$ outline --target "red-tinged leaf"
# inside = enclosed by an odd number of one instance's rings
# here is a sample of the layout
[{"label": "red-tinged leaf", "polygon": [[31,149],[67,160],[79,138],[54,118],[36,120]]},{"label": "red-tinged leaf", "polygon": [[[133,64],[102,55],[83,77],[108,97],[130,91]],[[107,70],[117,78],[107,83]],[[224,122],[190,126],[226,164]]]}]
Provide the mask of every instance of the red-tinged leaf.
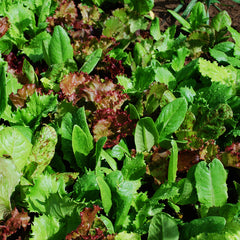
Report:
[{"label": "red-tinged leaf", "polygon": [[61,1],[61,3],[59,7],[56,10],[54,15],[47,18],[47,20],[49,23],[49,25],[48,30],[51,31],[55,28],[53,27],[60,24],[63,28],[65,25],[73,26],[74,22],[76,21],[77,15],[77,9],[74,3],[74,1],[70,1],[64,0],[65,1]]},{"label": "red-tinged leaf", "polygon": [[6,35],[4,34],[8,31],[9,25],[7,17],[2,17],[4,18],[0,18],[0,38],[4,35]]},{"label": "red-tinged leaf", "polygon": [[128,135],[132,135],[133,130],[135,125],[133,121],[131,120],[129,115],[124,111],[120,110],[114,111],[113,109],[107,108],[109,109],[103,109],[97,110],[94,116],[93,128],[94,140],[97,141],[102,137],[107,137],[107,141],[104,146],[105,148],[109,148],[119,143],[120,140]]},{"label": "red-tinged leaf", "polygon": [[122,104],[128,99],[128,95],[123,93],[121,85],[113,83],[110,79],[102,80],[97,75],[93,76],[89,76],[88,74],[80,72],[82,73],[72,73],[64,77],[61,82],[60,85],[61,90],[68,100],[73,102],[73,104],[77,104],[80,99],[84,98],[86,102],[90,102],[95,105],[96,110],[102,109],[106,109],[108,108],[116,110],[121,108]]},{"label": "red-tinged leaf", "polygon": [[6,220],[6,222],[0,225],[0,235],[2,238],[0,239],[6,240],[7,238],[8,237],[15,233],[20,229],[21,229],[22,227],[25,232],[28,225],[29,225],[30,217],[29,217],[27,212],[23,212],[25,211],[23,209],[20,213],[16,207],[14,210],[12,210],[10,218]]},{"label": "red-tinged leaf", "polygon": [[125,70],[122,64],[122,61],[118,60],[115,59],[108,56],[106,56],[103,61],[106,65],[106,73],[108,73],[110,78],[115,80],[116,78],[116,76],[120,75],[124,75]]},{"label": "red-tinged leaf", "polygon": [[240,143],[232,143],[232,145],[226,147],[225,150],[226,151],[221,154],[221,160],[225,167],[235,167],[240,168]]},{"label": "red-tinged leaf", "polygon": [[4,57],[5,61],[9,62],[8,63],[8,72],[10,72],[17,75],[22,75],[22,71],[23,63],[25,57],[23,56],[17,56],[15,53],[11,52],[9,54]]},{"label": "red-tinged leaf", "polygon": [[96,214],[102,209],[98,206],[94,205],[93,208],[87,208],[87,207],[80,213],[81,219],[81,223],[77,228],[75,231],[73,231],[67,235],[65,239],[67,240],[71,240],[75,239],[76,240],[80,240],[84,239],[87,240],[108,239],[114,239],[114,235],[107,235],[107,230],[105,226],[96,216]]},{"label": "red-tinged leaf", "polygon": [[60,84],[60,87],[63,93],[67,98],[68,100],[73,102],[75,105],[79,99],[80,100],[78,96],[77,95],[77,89],[80,84],[85,84],[85,83],[87,80],[88,75],[83,73],[70,73],[63,78]]},{"label": "red-tinged leaf", "polygon": [[92,25],[96,23],[98,21],[99,21],[101,15],[97,7],[97,6],[93,5],[95,6],[90,7],[86,5],[84,5],[81,3],[77,5],[79,6],[78,7],[81,12],[83,22],[86,24]]},{"label": "red-tinged leaf", "polygon": [[36,85],[34,84],[27,84],[22,87],[22,88],[17,91],[17,94],[10,93],[12,94],[9,97],[13,104],[16,108],[21,108],[25,106],[26,102],[28,97],[32,96],[36,89]]}]

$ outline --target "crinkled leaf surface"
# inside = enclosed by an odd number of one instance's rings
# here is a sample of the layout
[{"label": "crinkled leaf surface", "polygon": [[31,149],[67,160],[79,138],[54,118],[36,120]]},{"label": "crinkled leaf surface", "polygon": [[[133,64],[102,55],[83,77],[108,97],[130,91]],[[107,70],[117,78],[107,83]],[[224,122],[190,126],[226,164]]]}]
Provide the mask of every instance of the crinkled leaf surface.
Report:
[{"label": "crinkled leaf surface", "polygon": [[0,131],[0,155],[1,157],[5,155],[10,156],[15,165],[17,170],[20,171],[24,168],[27,163],[29,155],[31,151],[32,147],[32,145],[26,137],[20,132],[17,129],[9,127],[7,127]]},{"label": "crinkled leaf surface", "polygon": [[52,216],[42,215],[42,216],[35,218],[33,222],[32,231],[32,237],[29,239],[34,240],[51,239],[60,229],[60,223],[57,219]]},{"label": "crinkled leaf surface", "polygon": [[33,146],[31,154],[29,158],[29,164],[36,163],[36,168],[34,171],[32,176],[35,176],[41,174],[51,161],[54,155],[55,151],[55,147],[57,143],[57,134],[54,128],[48,125],[44,125],[41,129],[41,130],[37,132],[33,138]]},{"label": "crinkled leaf surface", "polygon": [[11,159],[7,159],[0,157],[0,206],[0,220],[2,220],[6,215],[10,213],[11,209],[10,197],[15,189],[16,185],[19,183],[21,174],[18,172],[13,161]]},{"label": "crinkled leaf surface", "polygon": [[[37,127],[40,123],[40,122],[43,117],[47,117],[48,114],[56,109],[58,101],[57,100],[57,96],[52,94],[50,95],[39,95],[35,92],[30,98],[29,102],[27,102],[27,104],[26,108],[21,109],[16,112],[13,113],[14,118],[19,122],[20,126],[23,123],[33,128],[33,129]],[[8,120],[11,122],[11,119]]]},{"label": "crinkled leaf surface", "polygon": [[28,209],[33,212],[43,213],[47,213],[46,207],[48,199],[49,198],[51,194],[59,193],[60,196],[64,196],[66,194],[65,189],[65,184],[63,179],[61,178],[57,180],[56,181],[56,177],[48,175],[40,175],[35,179],[34,180],[34,184],[31,188],[30,186],[28,193],[26,195],[26,200],[28,203]]}]

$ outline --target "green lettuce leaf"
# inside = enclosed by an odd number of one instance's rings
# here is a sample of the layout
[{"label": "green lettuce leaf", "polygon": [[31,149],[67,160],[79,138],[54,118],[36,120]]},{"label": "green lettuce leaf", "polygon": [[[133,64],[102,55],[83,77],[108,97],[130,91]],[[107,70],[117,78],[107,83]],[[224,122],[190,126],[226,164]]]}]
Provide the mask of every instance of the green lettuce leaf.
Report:
[{"label": "green lettuce leaf", "polygon": [[31,154],[29,157],[29,166],[27,167],[28,171],[28,175],[31,174],[31,177],[37,176],[37,175],[41,174],[51,161],[54,155],[55,151],[55,147],[57,143],[57,134],[53,127],[46,125],[44,125],[41,129],[41,130],[36,133],[33,138],[33,146]]},{"label": "green lettuce leaf", "polygon": [[29,191],[26,194],[26,201],[28,204],[28,209],[33,212],[43,213],[47,213],[47,205],[49,197],[53,194],[54,194],[58,193],[61,197],[62,196],[66,195],[65,187],[65,183],[63,178],[56,180],[56,177],[49,175],[39,175],[38,177],[34,179],[34,185],[31,187],[29,187]]},{"label": "green lettuce leaf", "polygon": [[29,99],[27,103],[25,108],[19,109],[17,111],[13,112],[8,115],[6,114],[4,115],[4,119],[10,121],[8,122],[18,123],[19,125],[23,125],[29,126],[33,129],[36,129],[39,125],[42,118],[47,117],[49,113],[54,111],[56,109],[58,101],[57,100],[57,95],[54,96],[53,94],[49,95],[39,95],[35,92]]},{"label": "green lettuce leaf", "polygon": [[13,161],[10,159],[8,159],[0,157],[0,207],[0,220],[3,220],[11,211],[11,205],[10,198],[15,188],[18,184],[19,183],[21,174],[18,172]]},{"label": "green lettuce leaf", "polygon": [[22,171],[22,170],[25,166],[26,165],[28,160],[28,155],[29,157],[32,147],[32,145],[26,137],[20,132],[17,129],[9,127],[7,127],[0,131],[0,155],[1,157],[6,156],[10,157],[16,166],[17,171]]}]

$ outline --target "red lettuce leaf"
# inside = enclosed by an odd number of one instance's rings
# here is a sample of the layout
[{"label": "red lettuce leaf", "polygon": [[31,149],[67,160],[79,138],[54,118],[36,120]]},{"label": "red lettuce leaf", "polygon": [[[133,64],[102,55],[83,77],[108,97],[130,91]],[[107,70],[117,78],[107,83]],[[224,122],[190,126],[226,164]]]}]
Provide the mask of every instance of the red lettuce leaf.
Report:
[{"label": "red lettuce leaf", "polygon": [[30,97],[34,93],[36,89],[36,85],[34,84],[27,84],[22,87],[22,88],[17,91],[17,94],[15,94],[11,93],[9,97],[13,104],[16,108],[20,108],[25,107],[26,102],[29,96]]},{"label": "red lettuce leaf", "polygon": [[66,25],[69,26],[73,26],[74,22],[76,21],[77,15],[77,9],[75,5],[74,1],[62,0],[64,1],[61,1],[60,5],[56,10],[54,15],[47,18],[48,23],[49,21],[48,31],[52,32],[54,28],[54,26],[59,25],[60,25],[64,28]]},{"label": "red lettuce leaf", "polygon": [[97,110],[94,116],[93,127],[93,132],[95,141],[99,140],[101,137],[105,136],[107,137],[107,141],[104,146],[105,148],[109,148],[114,146],[118,144],[122,138],[124,138],[128,135],[132,135],[133,130],[135,125],[133,121],[130,118],[129,114],[125,111],[123,111],[119,109],[115,111],[113,109],[107,108],[109,109],[103,109]]},{"label": "red lettuce leaf", "polygon": [[68,234],[65,239],[68,240],[74,240],[72,239],[81,240],[85,240],[110,239],[114,239],[114,235],[107,235],[107,230],[105,226],[96,216],[96,214],[102,209],[98,206],[94,205],[93,209],[89,208],[86,207],[80,214],[81,218],[81,223],[77,228],[77,229]]},{"label": "red lettuce leaf", "polygon": [[0,18],[0,39],[4,34],[5,36],[5,34],[8,30],[9,26],[8,19],[7,17],[2,17],[4,18]]},{"label": "red lettuce leaf", "polygon": [[[16,207],[14,210],[12,210],[10,218],[5,221],[6,222],[0,223],[0,233],[1,239],[5,240],[10,236],[16,233],[19,229],[23,229],[25,232],[27,229],[28,224],[29,226],[30,217],[29,217],[27,212],[23,212],[25,211],[23,209],[20,213]],[[21,239],[20,235],[18,239]]]}]

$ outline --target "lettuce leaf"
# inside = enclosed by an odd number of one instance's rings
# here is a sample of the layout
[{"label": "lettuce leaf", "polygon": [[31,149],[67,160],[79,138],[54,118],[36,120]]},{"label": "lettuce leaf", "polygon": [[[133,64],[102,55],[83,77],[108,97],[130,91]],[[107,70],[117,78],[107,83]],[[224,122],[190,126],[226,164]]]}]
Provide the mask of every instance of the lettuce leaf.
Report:
[{"label": "lettuce leaf", "polygon": [[4,219],[11,211],[11,205],[10,198],[15,188],[18,184],[19,183],[21,174],[18,172],[13,161],[10,159],[8,159],[0,157],[0,167],[1,165],[0,172],[0,220]]},{"label": "lettuce leaf", "polygon": [[7,127],[0,131],[0,157],[6,156],[10,157],[14,164],[15,164],[16,168],[20,173],[27,163],[32,147],[32,145],[26,137],[20,132],[17,129],[9,127]]}]

